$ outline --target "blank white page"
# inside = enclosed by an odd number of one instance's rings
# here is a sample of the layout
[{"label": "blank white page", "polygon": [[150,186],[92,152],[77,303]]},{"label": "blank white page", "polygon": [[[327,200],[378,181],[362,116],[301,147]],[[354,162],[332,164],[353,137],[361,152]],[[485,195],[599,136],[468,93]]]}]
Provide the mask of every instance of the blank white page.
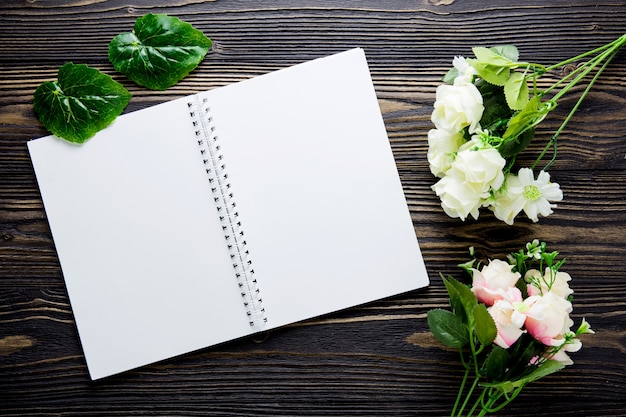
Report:
[{"label": "blank white page", "polygon": [[428,280],[363,50],[355,49],[201,94],[208,99],[254,265],[270,328],[427,286]]},{"label": "blank white page", "polygon": [[156,106],[119,117],[113,124],[82,145],[76,146],[51,136],[29,142],[29,147],[91,377],[95,379],[245,335],[251,332],[232,274],[232,270],[195,141],[185,99]]}]

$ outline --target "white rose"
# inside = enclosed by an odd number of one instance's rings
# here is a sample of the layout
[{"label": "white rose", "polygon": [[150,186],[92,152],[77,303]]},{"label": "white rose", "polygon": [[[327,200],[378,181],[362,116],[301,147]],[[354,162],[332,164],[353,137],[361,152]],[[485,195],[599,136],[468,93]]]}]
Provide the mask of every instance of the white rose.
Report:
[{"label": "white rose", "polygon": [[484,110],[483,99],[476,86],[465,77],[457,77],[452,85],[446,84],[438,85],[436,92],[436,98],[431,118],[437,129],[442,129],[451,132],[459,132],[468,125],[470,133],[473,133],[480,128],[479,123]]},{"label": "white rose", "polygon": [[467,186],[475,189],[475,192],[485,194],[482,198],[487,198],[490,189],[496,190],[500,188],[504,181],[504,174],[502,170],[506,164],[505,160],[495,148],[487,145],[483,145],[479,139],[474,139],[468,142],[460,148],[453,163],[446,175],[452,175],[463,180]]},{"label": "white rose", "polygon": [[457,71],[458,71],[459,77],[464,77],[469,83],[473,79],[477,72],[466,60],[463,56],[455,56],[452,62]]},{"label": "white rose", "polygon": [[479,215],[479,211],[482,201],[482,195],[476,192],[474,188],[468,186],[461,180],[455,176],[446,175],[431,187],[440,199],[442,208],[447,215],[453,218],[459,218],[464,221],[470,214],[476,220]]},{"label": "white rose", "polygon": [[444,130],[436,129],[431,129],[428,133],[428,141],[429,147],[427,157],[430,165],[430,169],[433,175],[440,177],[449,169],[454,159],[455,154],[459,148],[465,141],[463,137],[459,132],[453,133]]},{"label": "white rose", "polygon": [[515,217],[522,211],[525,201],[521,193],[511,192],[511,190],[516,190],[517,176],[509,173],[505,177],[504,186],[495,194],[495,198],[490,208],[494,213],[495,217],[509,225],[513,225]]}]

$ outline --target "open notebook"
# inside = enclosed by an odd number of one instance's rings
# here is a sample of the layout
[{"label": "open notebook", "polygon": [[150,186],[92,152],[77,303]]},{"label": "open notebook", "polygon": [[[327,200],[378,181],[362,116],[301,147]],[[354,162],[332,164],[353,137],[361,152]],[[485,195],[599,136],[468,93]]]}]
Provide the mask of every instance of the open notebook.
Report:
[{"label": "open notebook", "polygon": [[79,147],[51,136],[30,141],[28,145],[65,280],[91,378],[96,379],[206,347],[429,285],[426,273],[363,51],[355,49],[120,116],[113,124]]}]

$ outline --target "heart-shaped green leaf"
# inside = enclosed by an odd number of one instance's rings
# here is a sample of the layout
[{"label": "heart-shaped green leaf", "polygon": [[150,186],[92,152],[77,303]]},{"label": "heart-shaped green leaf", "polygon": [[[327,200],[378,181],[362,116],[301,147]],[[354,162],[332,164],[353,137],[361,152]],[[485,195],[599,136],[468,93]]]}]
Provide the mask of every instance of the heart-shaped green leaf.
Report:
[{"label": "heart-shaped green leaf", "polygon": [[38,118],[50,132],[59,137],[75,143],[82,143],[91,137],[98,131],[110,124],[115,118],[121,114],[131,98],[131,94],[119,83],[115,81],[109,76],[84,64],[74,64],[70,62],[59,68],[57,81],[45,82],[38,87],[34,94],[34,110]]},{"label": "heart-shaped green leaf", "polygon": [[109,44],[108,56],[115,69],[140,85],[155,90],[164,90],[172,86],[185,77],[202,61],[212,45],[212,41],[199,30],[195,29],[192,25],[177,18],[162,14],[148,14],[137,19],[132,33],[123,33],[116,36]]}]

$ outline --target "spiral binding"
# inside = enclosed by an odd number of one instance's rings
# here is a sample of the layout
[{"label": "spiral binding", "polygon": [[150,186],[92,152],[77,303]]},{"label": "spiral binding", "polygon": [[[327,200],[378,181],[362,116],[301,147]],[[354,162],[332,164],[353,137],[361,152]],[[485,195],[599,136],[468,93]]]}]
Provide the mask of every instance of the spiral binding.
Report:
[{"label": "spiral binding", "polygon": [[194,127],[197,142],[208,179],[209,185],[221,224],[237,284],[238,285],[250,326],[261,327],[267,320],[261,296],[254,273],[253,265],[244,235],[228,175],[209,105],[207,99],[196,96],[194,102],[188,102],[189,113]]}]

